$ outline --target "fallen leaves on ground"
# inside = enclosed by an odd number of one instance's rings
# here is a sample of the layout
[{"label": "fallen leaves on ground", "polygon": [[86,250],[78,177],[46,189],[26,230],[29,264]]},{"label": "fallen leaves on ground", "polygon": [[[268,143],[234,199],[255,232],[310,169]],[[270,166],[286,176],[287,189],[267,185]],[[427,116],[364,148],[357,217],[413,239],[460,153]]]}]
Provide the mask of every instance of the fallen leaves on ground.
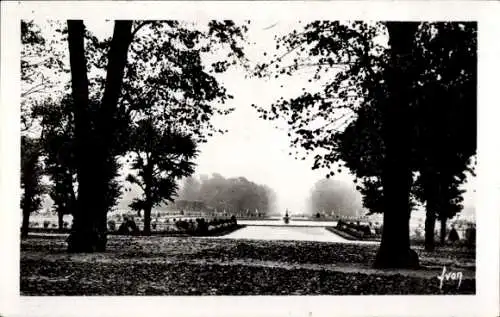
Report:
[{"label": "fallen leaves on ground", "polygon": [[[475,294],[475,279],[464,279],[457,291],[457,281],[443,281],[443,290],[439,290],[439,281],[435,275],[410,276],[396,272],[366,273],[377,251],[378,245],[363,245],[298,241],[253,241],[224,239],[145,237],[110,237],[107,252],[92,254],[67,254],[63,236],[58,239],[32,238],[21,241],[21,294],[26,295],[301,295],[410,294]],[[449,258],[456,263],[475,260],[473,255],[457,252],[458,256],[454,256],[453,250],[436,251],[430,255],[417,248],[422,262],[438,265]],[[350,271],[336,269],[337,265],[353,267]]]}]

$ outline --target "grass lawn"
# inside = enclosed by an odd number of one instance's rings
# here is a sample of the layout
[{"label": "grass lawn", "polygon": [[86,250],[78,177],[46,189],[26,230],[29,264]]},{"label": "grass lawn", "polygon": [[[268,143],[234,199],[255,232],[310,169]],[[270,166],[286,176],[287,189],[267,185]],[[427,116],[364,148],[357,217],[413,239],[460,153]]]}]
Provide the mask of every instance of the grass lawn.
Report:
[{"label": "grass lawn", "polygon": [[[368,244],[249,240],[191,237],[143,237],[109,236],[107,252],[88,254],[66,254],[65,235],[43,236],[33,235],[21,242],[21,295],[310,295],[321,294],[328,295],[381,294],[475,294],[475,254],[473,250],[449,247],[438,249],[432,253],[425,253],[421,246],[415,246],[423,266],[422,270],[374,270],[370,266],[379,245]],[[437,276],[441,274],[444,264],[448,271],[463,271],[464,278],[457,290],[458,281],[444,281],[440,290]]]}]

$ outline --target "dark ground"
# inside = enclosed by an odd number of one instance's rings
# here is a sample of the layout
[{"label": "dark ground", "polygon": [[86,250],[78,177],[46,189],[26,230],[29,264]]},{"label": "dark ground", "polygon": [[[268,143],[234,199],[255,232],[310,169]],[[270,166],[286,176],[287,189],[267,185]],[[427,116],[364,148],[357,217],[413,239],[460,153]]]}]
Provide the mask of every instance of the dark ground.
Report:
[{"label": "dark ground", "polygon": [[[21,295],[313,295],[398,294],[475,294],[475,252],[464,248],[445,247],[428,254],[419,246],[413,247],[419,254],[421,263],[424,267],[419,271],[374,270],[370,266],[379,244],[352,244],[308,242],[237,240],[214,238],[176,237],[141,237],[109,236],[107,252],[92,254],[66,254],[65,235],[52,236],[33,236],[21,242]],[[457,281],[444,281],[440,291],[438,277],[442,272],[444,264],[449,272],[463,271],[464,279],[457,290]]]}]

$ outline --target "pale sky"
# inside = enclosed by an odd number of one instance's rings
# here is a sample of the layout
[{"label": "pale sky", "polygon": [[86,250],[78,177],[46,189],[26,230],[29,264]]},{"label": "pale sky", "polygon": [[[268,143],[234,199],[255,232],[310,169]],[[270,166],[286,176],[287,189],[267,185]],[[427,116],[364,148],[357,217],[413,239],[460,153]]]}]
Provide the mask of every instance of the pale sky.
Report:
[{"label": "pale sky", "polygon": [[[290,210],[294,212],[307,212],[307,198],[314,183],[325,176],[326,170],[311,170],[312,156],[305,160],[296,160],[288,154],[290,150],[286,124],[281,124],[279,129],[275,128],[276,123],[259,119],[256,110],[252,108],[251,104],[266,106],[282,97],[288,98],[300,95],[303,87],[314,89],[318,83],[307,84],[307,73],[299,73],[295,76],[277,79],[269,79],[245,78],[245,70],[235,67],[223,74],[216,74],[217,78],[234,98],[227,104],[236,109],[231,115],[214,119],[216,127],[230,131],[223,135],[216,135],[200,146],[200,154],[197,160],[196,175],[218,173],[226,177],[234,177],[243,176],[254,182],[270,186],[276,191],[278,211]],[[247,47],[245,51],[251,62],[262,61],[264,51],[273,52],[275,45],[273,38],[278,34],[283,34],[301,26],[295,21],[251,21],[248,36],[250,43],[256,43]],[[99,37],[112,35],[112,23],[102,23],[102,21],[86,21],[87,28]],[[473,206],[473,194],[474,182],[469,181],[466,185],[465,206]],[[343,181],[352,187],[352,175],[345,171],[332,178]]]}]

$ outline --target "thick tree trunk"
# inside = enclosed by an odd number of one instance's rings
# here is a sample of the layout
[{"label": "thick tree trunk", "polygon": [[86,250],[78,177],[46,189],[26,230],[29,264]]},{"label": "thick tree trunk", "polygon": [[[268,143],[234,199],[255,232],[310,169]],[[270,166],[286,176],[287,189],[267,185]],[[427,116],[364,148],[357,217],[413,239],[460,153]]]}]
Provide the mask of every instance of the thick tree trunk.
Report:
[{"label": "thick tree trunk", "polygon": [[[374,267],[379,268],[418,268],[418,258],[415,252],[410,250],[410,231],[409,227],[410,215],[407,193],[407,185],[401,185],[405,180],[394,175],[387,175],[384,184],[384,195],[388,198],[385,204],[383,230],[381,244],[375,260]],[[407,178],[406,182],[411,181]]]},{"label": "thick tree trunk", "polygon": [[84,36],[85,28],[82,20],[69,20],[68,25],[68,36],[74,105],[75,123],[75,134],[77,149],[78,199],[73,222],[72,231],[68,240],[68,252],[87,252],[104,251],[106,246],[107,212],[106,196],[109,190],[110,172],[110,162],[115,159],[110,152],[112,145],[113,135],[115,127],[113,119],[120,93],[127,53],[131,37],[132,21],[116,21],[115,27],[108,58],[106,85],[99,116],[95,120],[95,129],[92,129],[88,108],[89,104],[88,80],[84,47]]},{"label": "thick tree trunk", "polygon": [[385,77],[388,89],[388,96],[383,108],[384,117],[383,126],[383,135],[385,147],[385,157],[382,178],[384,201],[384,220],[381,244],[375,260],[374,267],[379,268],[415,268],[419,267],[417,254],[410,249],[409,230],[410,215],[409,196],[412,179],[410,163],[410,152],[409,109],[410,97],[408,93],[411,85],[412,78],[410,66],[414,35],[418,25],[417,23],[398,22],[388,22],[389,42],[391,49],[392,60],[391,67],[387,71]]},{"label": "thick tree trunk", "polygon": [[38,197],[41,193],[40,186],[40,180],[41,172],[39,169],[38,163],[39,157],[38,148],[33,147],[28,138],[22,138],[21,155],[21,179],[20,179],[22,188],[24,188],[24,192],[21,198],[22,219],[21,230],[21,237],[25,239],[28,235],[29,227],[29,219],[32,212],[36,211],[39,207]]},{"label": "thick tree trunk", "polygon": [[88,112],[89,102],[88,80],[87,73],[87,64],[84,47],[84,37],[85,27],[82,20],[68,20],[68,39],[70,59],[72,91],[74,106],[75,128],[76,152],[78,183],[78,200],[74,216],[72,231],[68,240],[68,251],[73,252],[84,252],[103,251],[103,245],[105,245],[105,240],[98,230],[96,221],[98,214],[96,203],[99,197],[93,197],[92,192],[93,186],[99,185],[94,183],[92,165],[97,159],[91,150],[92,144],[91,125]]},{"label": "thick tree trunk", "polygon": [[21,238],[26,238],[28,237],[29,227],[30,212],[28,211],[24,211],[23,209],[23,216],[21,230]]},{"label": "thick tree trunk", "polygon": [[145,207],[144,212],[144,223],[143,234],[146,235],[150,235],[151,233],[151,216],[152,206],[149,204],[148,203]]},{"label": "thick tree trunk", "polygon": [[62,211],[58,210],[58,227],[59,231],[63,231],[64,227],[63,224],[64,220],[63,222],[64,213]]},{"label": "thick tree trunk", "polygon": [[[144,173],[145,197],[144,220],[144,224],[143,233],[148,236],[151,232],[151,221],[152,199],[151,187],[152,189],[153,171],[154,167],[151,156],[148,152],[147,157],[147,164],[144,168]],[[153,137],[152,135],[149,137]]]},{"label": "thick tree trunk", "polygon": [[[99,179],[103,189],[103,193],[109,192],[109,183],[114,177],[112,168],[115,164],[116,149],[120,146],[116,143],[117,123],[118,101],[121,94],[124,72],[127,61],[128,48],[132,40],[132,21],[115,21],[113,36],[108,56],[108,60],[105,89],[100,109],[99,116],[96,121],[96,127],[99,138],[97,149],[100,166],[102,173],[98,174]],[[107,232],[107,220],[108,204],[102,194],[98,224],[99,230],[103,232]]]},{"label": "thick tree trunk", "polygon": [[440,193],[439,190],[438,175],[430,170],[426,170],[422,172],[424,197],[426,202],[426,208],[425,231],[425,240],[424,245],[426,251],[433,251],[435,248],[435,225],[437,217],[439,205],[439,197]]},{"label": "thick tree trunk", "polygon": [[447,231],[446,224],[447,226],[447,220],[446,218],[442,218],[441,220],[440,218],[440,225],[441,223],[440,230],[440,244],[443,245],[445,244]]},{"label": "thick tree trunk", "polygon": [[434,208],[430,207],[429,208],[429,203],[427,203],[426,211],[425,228],[425,241],[424,243],[426,252],[427,251],[433,251],[435,248],[435,239],[434,235],[436,219],[436,213]]}]

